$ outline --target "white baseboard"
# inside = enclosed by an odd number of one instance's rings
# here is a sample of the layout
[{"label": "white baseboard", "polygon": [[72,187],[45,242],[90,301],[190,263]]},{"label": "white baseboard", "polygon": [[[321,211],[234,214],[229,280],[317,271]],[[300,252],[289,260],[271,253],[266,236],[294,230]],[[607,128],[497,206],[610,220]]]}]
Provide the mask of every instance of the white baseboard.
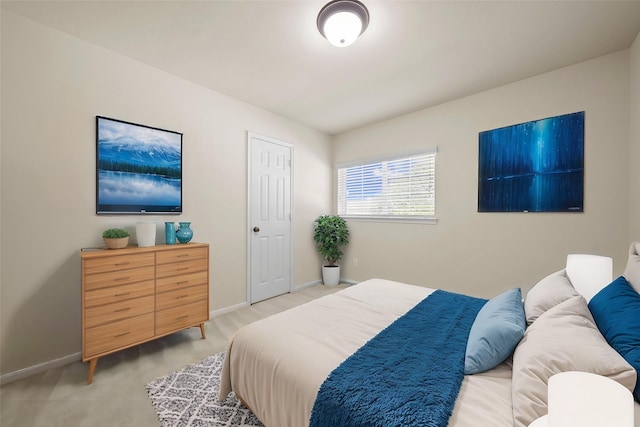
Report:
[{"label": "white baseboard", "polygon": [[309,282],[299,285],[293,287],[292,292],[300,291],[300,290],[319,284],[323,283],[322,282],[321,280],[317,280]]},{"label": "white baseboard", "polygon": [[60,358],[38,364],[9,373],[0,376],[0,386],[11,382],[26,378],[30,376],[44,372],[48,370],[60,367],[82,360],[82,353],[78,352],[70,355],[64,356]]},{"label": "white baseboard", "polygon": [[[296,286],[292,291],[293,292],[297,291],[313,286],[320,284],[322,284],[322,280],[320,279],[318,280],[317,280],[300,285]],[[359,281],[349,280],[351,279],[340,278],[339,281],[341,283],[345,283],[350,285],[354,285],[359,283]]]},{"label": "white baseboard", "polygon": [[229,313],[242,308],[248,307],[251,305],[247,302],[242,302],[244,303],[241,303],[215,310],[210,312],[210,318],[216,317],[225,314]]}]

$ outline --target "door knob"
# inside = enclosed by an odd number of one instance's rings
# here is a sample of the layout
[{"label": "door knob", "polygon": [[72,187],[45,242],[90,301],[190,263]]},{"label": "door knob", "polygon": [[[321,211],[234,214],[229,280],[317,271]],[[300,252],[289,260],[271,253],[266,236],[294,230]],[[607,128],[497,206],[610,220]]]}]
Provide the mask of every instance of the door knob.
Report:
[{"label": "door knob", "polygon": [[260,228],[258,227],[254,227],[253,230],[255,232],[259,232],[260,230]]}]

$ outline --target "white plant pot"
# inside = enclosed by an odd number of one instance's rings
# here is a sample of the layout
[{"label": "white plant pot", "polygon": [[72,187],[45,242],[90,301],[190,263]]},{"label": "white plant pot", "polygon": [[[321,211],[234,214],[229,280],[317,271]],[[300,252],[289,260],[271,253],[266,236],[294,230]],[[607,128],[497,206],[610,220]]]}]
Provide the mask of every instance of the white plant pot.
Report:
[{"label": "white plant pot", "polygon": [[339,264],[334,266],[323,266],[322,270],[323,280],[324,285],[329,286],[335,286],[339,283],[340,275],[340,268]]},{"label": "white plant pot", "polygon": [[155,246],[156,234],[156,223],[152,221],[146,221],[142,222],[137,222],[136,227],[136,236],[139,247],[146,247]]}]

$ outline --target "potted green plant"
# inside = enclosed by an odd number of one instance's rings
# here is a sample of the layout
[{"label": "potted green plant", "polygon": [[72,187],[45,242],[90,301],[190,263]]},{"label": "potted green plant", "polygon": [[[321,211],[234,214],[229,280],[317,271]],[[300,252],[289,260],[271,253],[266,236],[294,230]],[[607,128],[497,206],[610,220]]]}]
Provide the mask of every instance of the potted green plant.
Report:
[{"label": "potted green plant", "polygon": [[128,244],[130,234],[126,230],[118,228],[111,228],[106,230],[102,233],[102,237],[108,249],[116,249],[125,248]]},{"label": "potted green plant", "polygon": [[314,240],[321,255],[327,262],[323,267],[323,283],[329,286],[333,286],[339,284],[340,270],[340,266],[336,264],[343,256],[342,247],[348,244],[349,240],[349,230],[345,220],[339,216],[333,215],[321,215],[315,219],[314,226]]}]

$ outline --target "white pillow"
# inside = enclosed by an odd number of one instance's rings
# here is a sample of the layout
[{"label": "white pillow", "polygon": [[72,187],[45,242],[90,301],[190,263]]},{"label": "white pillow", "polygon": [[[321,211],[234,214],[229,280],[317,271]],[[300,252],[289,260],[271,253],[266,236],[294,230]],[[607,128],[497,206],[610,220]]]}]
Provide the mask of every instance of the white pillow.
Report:
[{"label": "white pillow", "polygon": [[564,301],[579,294],[573,287],[566,274],[564,269],[551,274],[540,280],[526,295],[524,302],[524,307],[527,323],[527,325],[531,325],[538,317],[551,308]]},{"label": "white pillow", "polygon": [[587,303],[602,289],[612,282],[613,278],[613,262],[612,258],[603,256],[583,254],[571,254],[567,256],[566,270],[567,275],[574,288],[586,299]]},{"label": "white pillow", "polygon": [[640,242],[633,242],[630,247],[629,252],[629,256],[627,265],[623,275],[626,279],[636,291],[640,293]]},{"label": "white pillow", "polygon": [[544,313],[526,330],[523,338],[515,349],[513,358],[512,399],[515,427],[525,427],[547,413],[547,386],[549,378],[556,373],[571,371],[590,372],[608,377],[620,383],[633,392],[637,376],[635,369],[610,346],[599,331],[590,313],[585,300],[582,296],[575,296],[555,306]]}]

